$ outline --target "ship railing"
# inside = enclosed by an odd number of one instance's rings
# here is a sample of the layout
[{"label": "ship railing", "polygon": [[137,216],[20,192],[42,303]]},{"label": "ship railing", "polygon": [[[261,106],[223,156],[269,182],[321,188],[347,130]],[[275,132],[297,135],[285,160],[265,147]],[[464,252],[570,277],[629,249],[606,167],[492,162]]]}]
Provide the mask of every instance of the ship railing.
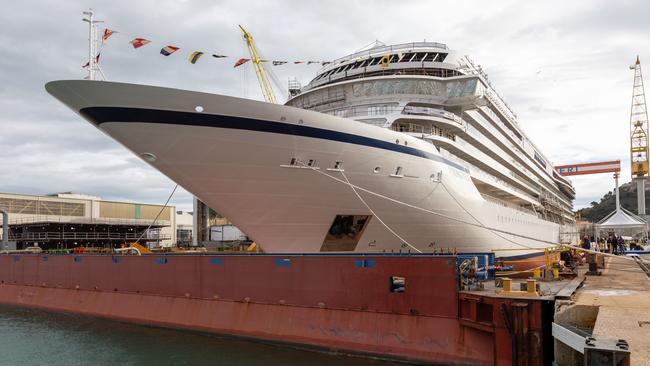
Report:
[{"label": "ship railing", "polygon": [[419,115],[439,117],[447,119],[455,122],[463,126],[465,125],[465,121],[454,113],[440,109],[428,107],[410,106],[405,106],[402,113],[408,115]]},{"label": "ship railing", "polygon": [[398,132],[408,133],[412,133],[432,136],[430,135],[443,137],[454,141],[456,140],[456,136],[441,129],[435,126],[427,126],[419,124],[413,123],[397,122],[392,125],[391,129]]},{"label": "ship railing", "polygon": [[366,117],[364,116],[373,117],[379,117],[398,112],[402,110],[398,105],[391,105],[385,104],[378,106],[357,106],[342,108],[333,109],[320,112],[323,113],[343,118]]},{"label": "ship railing", "polygon": [[[503,99],[498,93],[492,84],[487,75],[480,66],[476,66],[469,56],[464,57],[467,62],[467,68],[470,73],[480,75],[486,83],[488,87],[487,90],[488,99],[490,99],[508,119],[510,119],[513,124],[517,124],[517,117],[510,107]],[[493,93],[497,96],[489,95]],[[495,99],[494,102],[491,98]]]},{"label": "ship railing", "polygon": [[493,175],[486,172],[480,168],[473,164],[468,162],[467,164],[471,167],[471,172],[476,173],[483,178],[491,181],[496,184],[504,186],[538,203],[538,199],[534,196],[515,186]]}]

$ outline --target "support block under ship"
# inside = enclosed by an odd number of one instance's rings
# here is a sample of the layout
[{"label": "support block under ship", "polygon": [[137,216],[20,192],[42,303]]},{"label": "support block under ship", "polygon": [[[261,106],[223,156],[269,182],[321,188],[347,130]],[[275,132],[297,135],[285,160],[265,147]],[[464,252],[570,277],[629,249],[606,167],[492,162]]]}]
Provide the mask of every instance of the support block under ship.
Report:
[{"label": "support block under ship", "polygon": [[575,192],[570,182],[555,171],[552,164],[525,135],[512,111],[492,87],[485,74],[466,57],[439,43],[426,42],[381,46],[349,55],[324,66],[306,87],[294,91],[284,106],[225,96],[159,87],[99,81],[54,81],[45,85],[48,92],[114,139],[236,224],[266,252],[285,253],[342,252],[433,252],[449,247],[461,252],[484,252],[494,250],[499,257],[534,256],[543,248],[571,239],[562,234],[576,232],[572,208]]}]

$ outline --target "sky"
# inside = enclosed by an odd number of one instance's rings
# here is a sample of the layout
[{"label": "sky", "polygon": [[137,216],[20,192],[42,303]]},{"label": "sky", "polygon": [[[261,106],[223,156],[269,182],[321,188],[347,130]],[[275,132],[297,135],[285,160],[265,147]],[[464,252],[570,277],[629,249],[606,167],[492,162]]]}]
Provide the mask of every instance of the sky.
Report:
[{"label": "sky", "polygon": [[[650,2],[638,1],[354,1],[172,0],[104,1],[24,1],[12,1],[0,15],[0,152],[0,192],[40,194],[69,191],[96,195],[106,199],[164,203],[175,184],[48,95],[43,86],[48,81],[62,79],[82,79],[86,74],[82,66],[87,60],[87,24],[81,21],[83,10],[93,8],[102,26],[119,31],[102,48],[100,64],[108,80],[173,87],[263,100],[251,64],[235,69],[231,66],[236,58],[248,56],[237,25],[242,23],[252,35],[265,59],[326,60],[342,57],[378,40],[388,44],[427,40],[441,42],[469,56],[487,72],[491,81],[517,115],[521,128],[555,165],[620,159],[622,163],[621,183],[630,181],[629,152],[629,121],[633,76],[629,66],[638,55],[650,67]],[[571,178],[577,192],[575,208],[585,207],[612,189],[614,182],[610,174]],[[291,77],[306,85],[319,69],[317,65],[286,65],[272,69],[282,85]],[[193,49],[229,55],[229,59],[219,60],[206,56],[193,66],[186,58]],[[191,194],[179,188],[170,202],[179,209],[192,210]],[[135,51],[128,43],[134,37],[145,37],[153,43]],[[169,43],[182,49],[168,58],[158,54],[159,49]]]}]

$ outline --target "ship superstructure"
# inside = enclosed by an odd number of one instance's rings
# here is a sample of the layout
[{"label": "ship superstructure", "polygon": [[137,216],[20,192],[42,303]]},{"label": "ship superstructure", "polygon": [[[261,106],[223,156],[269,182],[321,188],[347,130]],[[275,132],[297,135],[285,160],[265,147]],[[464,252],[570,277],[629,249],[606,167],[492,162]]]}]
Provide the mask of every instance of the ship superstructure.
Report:
[{"label": "ship superstructure", "polygon": [[484,72],[467,57],[450,50],[443,43],[421,42],[376,47],[355,53],[337,60],[322,69],[318,74],[299,94],[288,101],[287,105],[356,120],[407,134],[429,142],[443,155],[466,166],[477,189],[488,199],[497,199],[505,204],[529,210],[545,220],[561,224],[573,224],[572,204],[576,194],[570,182],[554,170],[552,164],[522,131],[518,124],[516,115],[495,90]]},{"label": "ship superstructure", "polygon": [[306,87],[294,92],[285,106],[205,93],[122,83],[86,81],[58,81],[47,84],[47,91],[236,224],[266,252],[432,252],[452,249],[467,253],[496,250],[498,256],[532,255],[563,240],[561,233],[575,230],[571,209],[574,191],[569,181],[557,174],[548,160],[522,132],[514,115],[481,71],[470,60],[439,43],[412,43],[390,46],[380,46],[341,58],[324,67]]}]

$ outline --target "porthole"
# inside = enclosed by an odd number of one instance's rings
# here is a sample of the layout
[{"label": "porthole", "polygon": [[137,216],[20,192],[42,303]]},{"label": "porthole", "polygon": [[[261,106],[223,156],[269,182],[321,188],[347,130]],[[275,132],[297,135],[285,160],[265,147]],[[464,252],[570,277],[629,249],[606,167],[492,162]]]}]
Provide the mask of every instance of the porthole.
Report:
[{"label": "porthole", "polygon": [[404,141],[404,145],[407,146],[408,146],[408,141]]},{"label": "porthole", "polygon": [[140,156],[146,161],[150,163],[154,163],[157,159],[156,155],[152,154],[154,153],[145,152],[143,153],[141,153]]},{"label": "porthole", "polygon": [[195,111],[200,113],[204,111],[204,107],[199,105],[195,107]]},{"label": "porthole", "polygon": [[381,168],[378,166],[374,168],[373,172],[376,174],[380,172]]},{"label": "porthole", "polygon": [[399,139],[396,139],[396,144],[399,144]]}]

